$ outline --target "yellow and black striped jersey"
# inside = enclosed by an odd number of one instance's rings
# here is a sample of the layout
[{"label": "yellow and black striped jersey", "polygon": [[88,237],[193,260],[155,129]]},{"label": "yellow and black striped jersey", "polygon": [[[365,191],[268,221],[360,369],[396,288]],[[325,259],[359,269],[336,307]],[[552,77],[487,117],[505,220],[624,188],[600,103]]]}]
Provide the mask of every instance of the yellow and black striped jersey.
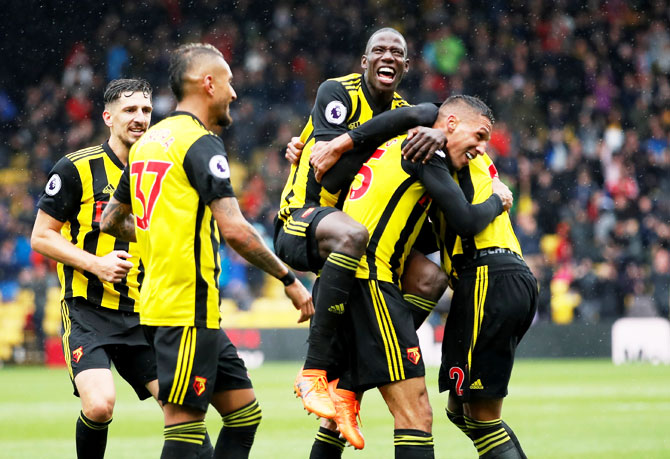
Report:
[{"label": "yellow and black striped jersey", "polygon": [[116,284],[100,280],[95,274],[58,263],[57,269],[61,287],[61,300],[76,297],[83,297],[92,303],[106,308],[131,312],[138,312],[139,289],[144,273],[144,269],[140,260],[137,245],[118,240],[112,236],[100,232],[99,224],[102,213],[122,174],[124,166],[108,144],[108,143],[80,150],[67,155],[59,160],[50,172],[47,184],[38,204],[40,209],[64,224],[61,229],[61,234],[76,246],[98,256],[104,256],[114,250],[125,250],[133,256],[128,260],[134,265],[123,281]]},{"label": "yellow and black striped jersey", "polygon": [[220,321],[218,279],[220,270],[219,249],[219,230],[208,204],[216,198],[234,197],[227,158],[222,139],[210,131],[194,116],[185,112],[177,112],[150,128],[130,150],[128,166],[124,172],[115,195],[120,202],[131,204],[136,226],[136,234],[141,255],[147,270],[141,294],[140,323],[153,326],[189,326],[219,328]]},{"label": "yellow and black striped jersey", "polygon": [[[521,247],[515,235],[508,212],[503,212],[482,231],[471,237],[462,237],[456,234],[448,228],[444,216],[431,215],[431,219],[436,220],[435,229],[442,234],[438,240],[441,247],[443,264],[447,273],[452,272],[452,261],[462,255],[468,258],[472,258],[475,251],[490,248],[502,248],[509,249],[522,257]],[[485,154],[470,161],[469,165],[454,174],[454,178],[460,186],[469,202],[476,204],[482,202],[490,197],[492,193],[492,180],[499,175],[496,168],[489,155]]]},{"label": "yellow and black striped jersey", "polygon": [[364,123],[376,115],[385,111],[409,105],[401,96],[395,93],[389,106],[379,107],[374,104],[361,74],[354,73],[342,77],[330,79],[321,84],[318,90],[315,103],[307,124],[301,134],[300,139],[305,145],[298,165],[292,167],[281,197],[279,218],[284,221],[293,210],[305,207],[324,206],[329,207],[341,207],[340,192],[330,193],[315,180],[313,169],[309,161],[311,149],[317,140],[329,140]]},{"label": "yellow and black striped jersey", "polygon": [[408,161],[402,158],[402,147],[407,135],[403,134],[392,139],[380,146],[360,170],[350,188],[343,207],[344,211],[367,228],[370,236],[366,252],[359,265],[356,276],[360,278],[399,283],[405,260],[421,231],[429,206],[438,206],[459,234],[474,235],[487,226],[503,209],[501,200],[496,194],[478,205],[472,205],[466,201],[465,196],[451,176],[448,160],[441,151],[426,164]]}]

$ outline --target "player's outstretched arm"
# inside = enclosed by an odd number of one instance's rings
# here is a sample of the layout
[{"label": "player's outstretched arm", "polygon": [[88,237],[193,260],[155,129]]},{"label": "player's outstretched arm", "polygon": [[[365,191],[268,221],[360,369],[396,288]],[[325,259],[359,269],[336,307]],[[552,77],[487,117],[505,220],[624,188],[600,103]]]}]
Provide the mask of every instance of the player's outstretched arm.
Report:
[{"label": "player's outstretched arm", "polygon": [[83,271],[91,272],[104,281],[119,283],[133,266],[133,264],[125,259],[132,256],[126,252],[119,250],[111,252],[103,257],[99,257],[76,246],[62,236],[60,232],[63,223],[39,209],[31,237],[31,247],[37,252],[59,262]]},{"label": "player's outstretched arm", "polygon": [[112,197],[103,212],[100,225],[100,230],[124,241],[136,242],[135,225],[131,205],[119,202],[116,198]]},{"label": "player's outstretched arm", "polygon": [[260,235],[244,217],[241,213],[237,199],[233,197],[216,198],[209,204],[222,236],[229,245],[246,260],[284,283],[286,295],[290,298],[295,308],[301,312],[298,322],[304,322],[314,314],[314,308],[311,295],[295,276],[264,243]]}]

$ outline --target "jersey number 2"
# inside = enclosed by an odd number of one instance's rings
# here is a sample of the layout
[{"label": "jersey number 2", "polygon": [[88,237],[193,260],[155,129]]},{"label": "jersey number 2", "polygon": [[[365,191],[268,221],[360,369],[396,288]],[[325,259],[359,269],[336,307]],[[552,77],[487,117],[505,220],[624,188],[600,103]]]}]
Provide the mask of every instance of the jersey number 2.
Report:
[{"label": "jersey number 2", "polygon": [[[136,226],[140,229],[144,230],[148,229],[154,207],[157,200],[161,192],[163,180],[172,163],[160,161],[150,161],[145,162],[138,162],[132,163],[130,173],[137,176],[135,184],[135,197],[141,202],[143,213],[142,217],[137,216],[137,212],[135,212],[136,218]],[[146,174],[154,174],[155,178],[150,188],[148,199],[146,197],[142,189],[142,180]]]},{"label": "jersey number 2", "polygon": [[361,168],[358,173],[362,176],[361,184],[357,188],[352,187],[349,194],[349,199],[354,200],[359,199],[364,196],[370,187],[373,179],[373,170],[368,164],[369,161],[382,159],[381,158],[386,151],[384,148],[378,148],[375,152]]}]

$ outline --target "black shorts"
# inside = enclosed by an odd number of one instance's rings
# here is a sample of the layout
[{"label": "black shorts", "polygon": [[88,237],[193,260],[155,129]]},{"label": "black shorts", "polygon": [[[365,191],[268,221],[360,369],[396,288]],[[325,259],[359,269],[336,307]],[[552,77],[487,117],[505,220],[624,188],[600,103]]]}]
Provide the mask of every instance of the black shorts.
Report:
[{"label": "black shorts", "polygon": [[538,292],[536,280],[528,268],[520,262],[511,259],[509,264],[483,265],[463,272],[455,288],[444,332],[442,347],[442,362],[439,375],[439,391],[449,390],[463,402],[478,398],[502,398],[506,396],[514,360],[516,347],[528,329],[536,312]]},{"label": "black shorts", "polygon": [[398,287],[392,283],[373,280],[357,279],[349,297],[346,326],[350,336],[354,336],[351,359],[351,371],[352,383],[357,390],[366,390],[373,387],[379,387],[394,382],[424,376],[425,368],[414,324],[411,310],[405,303]]},{"label": "black shorts", "polygon": [[188,406],[206,412],[213,393],[229,390],[253,388],[243,361],[238,355],[237,350],[223,330],[180,326],[168,327],[143,326],[148,340],[153,344],[158,369],[159,397],[160,402]]},{"label": "black shorts", "polygon": [[74,379],[80,372],[90,369],[109,369],[112,362],[120,375],[132,386],[140,399],[145,399],[151,396],[145,385],[157,377],[154,354],[142,331],[137,313],[114,310],[95,305],[80,297],[65,299],[62,303],[62,320],[64,333],[62,339],[65,359],[74,388],[74,395],[79,396]]},{"label": "black shorts", "polygon": [[321,270],[325,261],[319,254],[318,245],[316,237],[316,229],[320,221],[329,214],[340,210],[333,207],[309,207],[294,210],[286,220],[275,219],[274,245],[276,255],[294,270],[301,271],[309,271],[317,273]]}]

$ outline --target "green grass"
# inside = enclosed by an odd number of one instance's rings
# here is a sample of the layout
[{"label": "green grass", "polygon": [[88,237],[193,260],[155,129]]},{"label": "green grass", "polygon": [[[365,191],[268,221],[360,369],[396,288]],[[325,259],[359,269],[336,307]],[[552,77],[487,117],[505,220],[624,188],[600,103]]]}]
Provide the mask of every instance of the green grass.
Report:
[{"label": "green grass", "polygon": [[[604,360],[519,360],[516,365],[504,411],[504,419],[513,427],[529,458],[670,458],[670,366],[632,365],[616,366]],[[74,458],[74,423],[79,410],[78,400],[71,395],[71,387],[66,370],[30,367],[6,367],[0,369],[0,456],[4,458]],[[317,426],[316,418],[306,416],[299,401],[292,395],[292,382],[299,363],[267,364],[250,372],[264,415],[252,452],[251,458],[307,458]],[[162,443],[162,416],[154,401],[139,402],[130,388],[121,380],[117,386],[117,403],[107,448],[107,458],[138,458],[159,457]],[[362,417],[366,446],[363,451],[345,450],[344,457],[377,459],[393,457],[392,434],[392,419],[377,391],[371,391],[364,398]],[[430,368],[427,378],[434,415],[435,458],[477,458],[473,446],[444,416],[445,394],[439,394],[436,387],[437,369]],[[220,426],[220,419],[210,410],[207,425],[214,442]]]}]

